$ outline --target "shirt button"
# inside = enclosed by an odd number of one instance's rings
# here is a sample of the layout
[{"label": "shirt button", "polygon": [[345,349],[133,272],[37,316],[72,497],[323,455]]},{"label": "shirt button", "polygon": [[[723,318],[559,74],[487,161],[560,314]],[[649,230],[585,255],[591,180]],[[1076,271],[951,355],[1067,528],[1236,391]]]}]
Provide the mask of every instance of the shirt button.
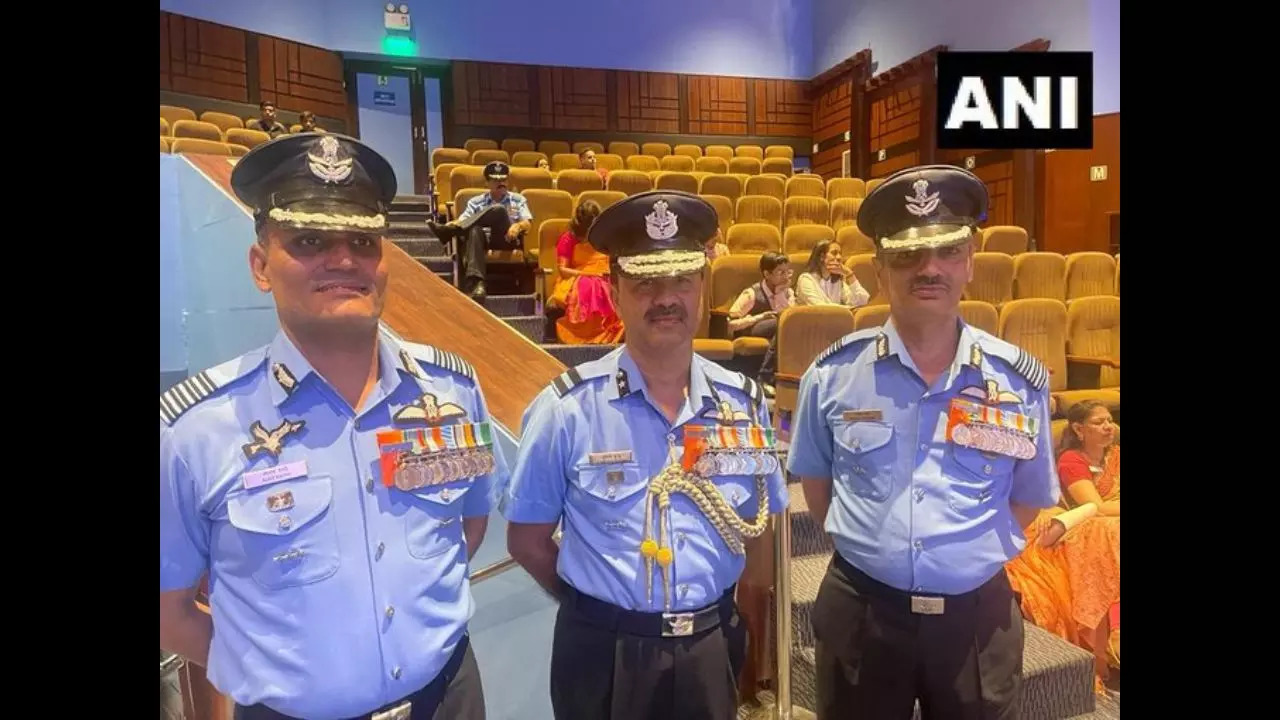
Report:
[{"label": "shirt button", "polygon": [[372,477],[368,477],[365,483],[365,488],[367,492],[373,493],[374,481]]},{"label": "shirt button", "polygon": [[929,446],[925,443],[921,443],[919,447],[922,452],[927,452]]},{"label": "shirt button", "polygon": [[991,465],[987,464],[988,465],[985,465],[983,469],[985,474],[991,474],[991,473],[993,469]]},{"label": "shirt button", "polygon": [[925,492],[922,488],[918,488],[914,491],[915,499],[917,503],[922,502],[925,496]]},{"label": "shirt button", "polygon": [[669,443],[675,443],[676,439],[676,437],[674,433],[672,433],[667,435],[667,439]]},{"label": "shirt button", "polygon": [[385,548],[385,543],[380,542],[376,549],[375,556],[375,560],[380,560],[383,555]]},{"label": "shirt button", "polygon": [[914,592],[918,592],[922,591],[922,586],[915,586],[913,589]]},{"label": "shirt button", "polygon": [[394,606],[387,606],[385,613],[387,618],[389,619],[394,617],[395,611]]},{"label": "shirt button", "polygon": [[681,584],[679,587],[680,594],[683,596],[688,594],[689,590],[688,584]]},{"label": "shirt button", "polygon": [[401,676],[402,672],[401,667],[397,666],[393,668],[391,673],[392,677],[398,680]]},{"label": "shirt button", "polygon": [[685,532],[681,531],[677,533],[677,539],[682,542],[684,542],[687,538],[687,536]]},{"label": "shirt button", "polygon": [[923,551],[923,544],[921,540],[916,540],[913,544],[916,552]]}]

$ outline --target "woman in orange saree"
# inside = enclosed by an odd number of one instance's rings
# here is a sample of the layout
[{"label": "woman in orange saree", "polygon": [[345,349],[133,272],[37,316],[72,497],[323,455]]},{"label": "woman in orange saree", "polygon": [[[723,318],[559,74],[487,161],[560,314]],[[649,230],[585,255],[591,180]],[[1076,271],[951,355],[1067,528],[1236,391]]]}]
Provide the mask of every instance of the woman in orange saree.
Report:
[{"label": "woman in orange saree", "polygon": [[1119,668],[1120,532],[1119,504],[1120,490],[1120,450],[1109,410],[1099,402],[1087,401],[1071,407],[1058,461],[1059,478],[1063,487],[1063,507],[1043,511],[1026,533],[1027,545],[1023,552],[1006,565],[1011,584],[1021,597],[1022,611],[1033,623],[1077,645],[1093,650],[1100,685],[1109,673],[1109,667]]},{"label": "woman in orange saree", "polygon": [[597,251],[586,239],[588,231],[601,209],[597,202],[587,200],[579,205],[569,229],[561,236],[557,244],[557,264],[560,277],[546,303],[550,307],[564,308],[565,313],[556,321],[555,332],[560,342],[566,344],[610,344],[621,342],[624,328],[612,301],[608,280],[609,270],[609,257]]}]

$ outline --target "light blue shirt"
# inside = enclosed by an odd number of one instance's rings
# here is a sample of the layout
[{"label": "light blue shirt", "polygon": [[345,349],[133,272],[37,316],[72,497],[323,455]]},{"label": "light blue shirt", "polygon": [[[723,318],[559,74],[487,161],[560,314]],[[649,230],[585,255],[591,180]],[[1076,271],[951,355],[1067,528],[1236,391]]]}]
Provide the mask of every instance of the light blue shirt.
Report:
[{"label": "light blue shirt", "polygon": [[[502,505],[507,520],[518,523],[553,523],[563,520],[557,570],[562,579],[580,592],[630,610],[663,612],[661,574],[654,563],[652,605],[647,594],[641,544],[645,537],[645,505],[648,483],[666,467],[673,444],[682,458],[685,429],[695,426],[716,427],[720,402],[731,404],[738,426],[772,427],[758,384],[694,354],[688,397],[673,425],[648,396],[642,375],[624,345],[598,360],[575,367],[538,395],[526,412],[519,454]],[[672,610],[700,609],[717,601],[742,573],[745,557],[731,552],[711,523],[687,495],[671,493]],[[756,518],[758,503],[754,475],[712,476],[716,488],[745,520]],[[780,467],[766,477],[769,513],[782,511],[788,500]],[[621,474],[621,483],[608,483],[609,473]],[[605,453],[624,454],[625,458],[597,455]]]},{"label": "light blue shirt", "polygon": [[[1015,346],[963,323],[954,363],[929,387],[925,384],[890,320],[882,327],[852,333],[820,356],[802,377],[788,456],[788,470],[796,476],[833,479],[833,498],[824,524],[841,556],[866,574],[899,590],[939,594],[960,594],[981,586],[1024,548],[1025,538],[1009,507],[1010,500],[1032,507],[1051,507],[1060,500],[1050,429],[1047,376],[1041,364]],[[1018,414],[1038,422],[1034,457],[1025,461],[948,442],[946,431],[952,399],[959,397]],[[994,381],[997,402],[987,402],[988,381]]]},{"label": "light blue shirt", "polygon": [[[429,427],[423,419],[393,417],[430,393],[441,412],[436,418],[441,428],[490,420],[472,368],[452,353],[382,337],[379,342],[379,379],[361,411],[354,412],[281,331],[270,345],[189,378],[161,396],[160,451],[160,591],[192,587],[208,571],[214,632],[209,657],[209,681],[241,705],[262,703],[289,716],[326,720],[364,714],[424,687],[439,673],[464,633],[473,610],[462,518],[488,515],[496,500],[495,488],[505,481],[506,467],[495,446],[495,469],[490,473],[407,492],[383,484],[376,434],[387,429]],[[269,433],[287,420],[306,424],[283,439],[277,459],[265,452],[246,457],[255,420]],[[288,470],[286,479],[251,488],[271,468]]]},{"label": "light blue shirt", "polygon": [[505,206],[512,224],[532,219],[533,217],[525,197],[519,193],[508,191],[501,201],[495,202],[488,191],[469,200],[463,212],[457,217],[457,222],[463,221],[495,204],[499,204]]}]

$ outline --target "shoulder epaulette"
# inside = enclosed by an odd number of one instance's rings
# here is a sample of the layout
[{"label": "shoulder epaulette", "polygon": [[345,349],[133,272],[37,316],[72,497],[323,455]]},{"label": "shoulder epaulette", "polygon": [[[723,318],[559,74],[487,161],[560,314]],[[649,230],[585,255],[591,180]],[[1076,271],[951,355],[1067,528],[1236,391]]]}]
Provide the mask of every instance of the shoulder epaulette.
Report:
[{"label": "shoulder epaulette", "polygon": [[743,376],[743,383],[740,389],[753,400],[754,406],[758,408],[764,404],[765,400],[763,390],[759,383],[749,377]]},{"label": "shoulder epaulette", "polygon": [[1012,367],[1015,372],[1026,380],[1035,390],[1040,391],[1044,390],[1048,383],[1049,373],[1045,365],[1036,357],[1022,348],[987,333],[979,333],[978,337],[984,353],[990,356],[997,357]]},{"label": "shoulder epaulette", "polygon": [[429,364],[475,381],[476,375],[474,368],[463,358],[458,354],[440,349],[433,346],[413,343],[404,343],[407,349],[402,349],[401,358],[406,370],[416,376],[420,376],[414,361]]},{"label": "shoulder epaulette", "polygon": [[551,383],[555,390],[557,396],[563,398],[573,389],[583,384],[586,380],[580,372],[578,367],[573,367],[555,378]]},{"label": "shoulder epaulette", "polygon": [[[251,353],[194,374],[171,387],[160,396],[160,420],[171,426],[186,412],[213,395],[221,388],[257,367],[260,363],[251,362],[256,354]],[[260,351],[256,351],[259,362],[264,356]]]},{"label": "shoulder epaulette", "polygon": [[860,342],[874,340],[881,332],[879,326],[858,331],[845,335],[819,354],[814,361],[814,365],[820,365],[847,347],[850,347]]}]

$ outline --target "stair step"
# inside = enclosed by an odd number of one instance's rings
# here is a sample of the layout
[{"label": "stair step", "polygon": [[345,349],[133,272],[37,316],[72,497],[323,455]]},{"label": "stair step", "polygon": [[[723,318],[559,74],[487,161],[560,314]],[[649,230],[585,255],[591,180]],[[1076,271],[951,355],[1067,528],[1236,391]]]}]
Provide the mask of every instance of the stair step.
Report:
[{"label": "stair step", "polygon": [[403,211],[416,212],[424,212],[428,210],[430,205],[430,197],[423,195],[397,195],[393,200],[390,207],[390,212],[395,213]]},{"label": "stair step", "polygon": [[448,257],[445,247],[437,238],[426,236],[418,236],[416,237],[397,237],[391,238],[392,242],[414,257]]},{"label": "stair step", "polygon": [[558,344],[542,344],[543,349],[565,365],[571,367],[600,358],[617,348],[617,345],[590,345],[576,344],[572,345]]},{"label": "stair step", "polygon": [[448,284],[452,285],[453,281],[453,276],[451,271],[447,272],[433,271],[435,274]]},{"label": "stair step", "polygon": [[448,275],[451,282],[452,274],[453,264],[450,258],[443,256],[429,256],[427,257],[414,257],[415,260],[435,273]]},{"label": "stair step", "polygon": [[[546,323],[545,317],[537,315],[530,315],[526,316],[510,316],[502,318],[505,322],[535,343],[539,343],[543,340]],[[486,308],[488,308],[488,303],[486,298]]]},{"label": "stair step", "polygon": [[519,316],[531,316],[536,315],[536,296],[532,294],[522,295],[487,295],[485,306],[488,311],[501,318],[507,318]]},{"label": "stair step", "polygon": [[400,221],[392,219],[388,221],[387,236],[393,238],[406,236],[413,237],[431,237],[432,235],[424,220],[420,221]]},{"label": "stair step", "polygon": [[398,210],[390,212],[388,216],[388,220],[390,224],[419,223],[425,224],[427,220],[431,218],[431,214],[428,207],[423,206],[419,209],[411,210]]}]

